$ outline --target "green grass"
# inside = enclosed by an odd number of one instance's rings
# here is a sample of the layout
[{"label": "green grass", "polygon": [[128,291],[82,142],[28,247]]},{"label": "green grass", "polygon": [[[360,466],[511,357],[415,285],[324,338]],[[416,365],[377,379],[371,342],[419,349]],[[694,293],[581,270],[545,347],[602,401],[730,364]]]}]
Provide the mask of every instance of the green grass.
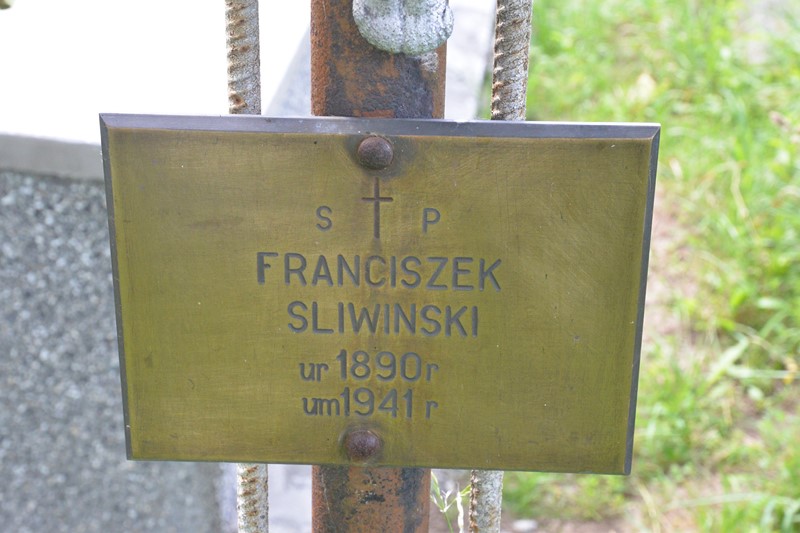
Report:
[{"label": "green grass", "polygon": [[437,476],[432,471],[431,476],[431,486],[430,497],[433,504],[443,516],[449,532],[453,533],[457,528],[459,532],[464,531],[465,524],[467,520],[465,516],[469,503],[469,497],[470,489],[469,485],[463,489],[457,488],[454,490],[445,490],[440,485]]},{"label": "green grass", "polygon": [[767,531],[800,531],[800,419],[797,414],[800,355],[800,5],[784,2],[794,13],[770,13],[785,25],[782,31],[759,32],[745,24],[751,17],[743,2],[728,0],[607,0],[602,2],[540,0],[534,4],[534,32],[528,100],[529,120],[657,122],[662,124],[658,185],[661,200],[658,205],[679,228],[669,246],[675,258],[669,265],[652,265],[651,276],[670,271],[678,280],[669,309],[658,311],[678,318],[686,332],[661,334],[643,347],[633,475],[629,478],[514,473],[507,476],[505,500],[508,507],[519,515],[586,520],[620,517],[630,530]]}]

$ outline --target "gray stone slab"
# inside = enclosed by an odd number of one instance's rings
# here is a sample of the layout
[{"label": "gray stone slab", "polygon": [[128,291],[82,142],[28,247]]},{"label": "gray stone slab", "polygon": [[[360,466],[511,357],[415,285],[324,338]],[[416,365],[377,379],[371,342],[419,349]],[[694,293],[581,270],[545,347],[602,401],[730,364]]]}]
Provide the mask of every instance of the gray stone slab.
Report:
[{"label": "gray stone slab", "polygon": [[0,171],[0,417],[0,530],[19,532],[112,532],[116,531],[201,532],[220,531],[214,483],[219,473],[218,465],[130,462],[126,460],[104,191],[101,183],[46,179]]},{"label": "gray stone slab", "polygon": [[88,143],[67,142],[34,137],[0,134],[0,170],[11,170],[41,176],[63,177],[74,179],[102,179],[103,175],[101,150],[99,145]]}]

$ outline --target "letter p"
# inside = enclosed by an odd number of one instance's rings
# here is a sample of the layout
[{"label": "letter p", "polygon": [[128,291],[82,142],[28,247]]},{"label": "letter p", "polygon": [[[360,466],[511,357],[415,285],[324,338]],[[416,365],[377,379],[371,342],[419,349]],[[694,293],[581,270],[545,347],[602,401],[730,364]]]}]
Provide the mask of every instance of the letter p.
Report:
[{"label": "letter p", "polygon": [[434,208],[427,207],[423,209],[423,214],[422,227],[423,233],[427,233],[428,227],[435,224],[439,222],[441,218],[441,214],[439,210]]}]

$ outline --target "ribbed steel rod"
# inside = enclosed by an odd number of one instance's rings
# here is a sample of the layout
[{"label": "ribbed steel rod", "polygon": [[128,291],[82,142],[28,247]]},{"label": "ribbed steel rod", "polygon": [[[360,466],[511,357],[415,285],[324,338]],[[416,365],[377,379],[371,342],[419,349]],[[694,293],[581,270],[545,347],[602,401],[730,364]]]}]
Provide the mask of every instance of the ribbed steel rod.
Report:
[{"label": "ribbed steel rod", "polygon": [[[258,0],[226,0],[226,17],[229,113],[234,114],[261,114],[260,54],[259,35]],[[239,533],[268,533],[268,467],[263,464],[238,464],[237,469],[237,513]]]},{"label": "ribbed steel rod", "polygon": [[237,506],[238,528],[239,533],[268,533],[268,476],[266,464],[237,464]]},{"label": "ribbed steel rod", "polygon": [[[491,109],[491,120],[525,120],[531,32],[532,0],[497,0]],[[470,508],[469,514],[470,522],[469,528],[471,533],[498,533],[501,527],[502,493],[504,472],[498,471],[472,470],[471,475]]]},{"label": "ribbed steel rod", "polygon": [[496,533],[500,532],[502,504],[503,471],[473,470],[471,474],[470,485],[469,530],[472,533]]},{"label": "ribbed steel rod", "polygon": [[532,0],[497,0],[492,95],[492,120],[525,120],[526,100],[531,32]]},{"label": "ribbed steel rod", "polygon": [[261,114],[261,107],[260,58],[259,35],[258,0],[226,0],[226,16],[229,112],[233,114]]}]

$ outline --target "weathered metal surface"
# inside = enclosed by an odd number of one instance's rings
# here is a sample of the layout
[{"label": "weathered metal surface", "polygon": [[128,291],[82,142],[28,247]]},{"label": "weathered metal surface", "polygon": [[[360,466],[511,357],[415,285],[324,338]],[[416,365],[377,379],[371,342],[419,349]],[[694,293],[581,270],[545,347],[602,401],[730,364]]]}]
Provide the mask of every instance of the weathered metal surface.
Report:
[{"label": "weathered metal surface", "polygon": [[356,154],[359,162],[367,168],[375,170],[381,170],[387,168],[391,163],[394,157],[392,144],[387,140],[378,136],[370,136],[365,138],[359,143]]},{"label": "weathered metal surface", "polygon": [[313,510],[312,527],[314,532],[346,532],[350,533],[403,532],[414,533],[428,531],[430,470],[418,468],[369,468],[328,466],[315,469],[312,488],[314,506]]},{"label": "weathered metal surface", "polygon": [[368,429],[357,428],[345,434],[344,441],[344,447],[346,456],[352,461],[357,463],[362,462],[368,462],[377,459],[382,448],[382,441],[379,436],[375,431]]},{"label": "weathered metal surface", "polygon": [[[312,0],[311,25],[311,81],[312,111],[315,115],[368,116],[416,118],[442,118],[444,113],[446,45],[415,58],[385,52],[367,42],[361,35],[352,16],[354,8],[352,0]],[[319,464],[312,469],[312,479],[316,488],[314,500],[314,533],[333,533],[358,530],[358,526],[382,523],[382,527],[359,529],[363,531],[403,531],[407,533],[428,533],[427,519],[430,502],[430,472],[422,469],[400,469],[369,467],[349,469],[347,476],[351,483],[337,484],[345,474],[341,467]],[[356,151],[357,160],[367,169],[378,170],[387,168],[394,159],[394,148],[390,142],[377,136],[369,136],[361,141]],[[418,506],[400,506],[394,499],[381,497],[362,503],[358,497],[363,489],[360,480],[403,494],[403,501],[418,501]],[[382,200],[379,193],[380,183],[375,178],[373,189],[373,237],[380,238],[380,215]],[[373,463],[380,459],[383,443],[379,435],[365,428],[355,428],[359,435],[372,434],[380,443],[380,449],[365,455]],[[345,440],[346,453],[351,460],[358,454],[350,431]],[[322,498],[329,490],[337,493],[340,499],[335,506]],[[424,483],[414,483],[417,478],[424,479]]]},{"label": "weathered metal surface", "polygon": [[[133,458],[347,464],[341,438],[356,426],[374,431],[384,442],[377,465],[463,467],[565,471],[624,472],[629,468],[658,129],[655,125],[596,125],[388,120],[150,117],[104,116],[104,144],[126,390],[129,453]],[[393,144],[394,159],[385,170],[369,170],[358,162],[355,151],[369,131]]]},{"label": "weathered metal surface", "polygon": [[311,67],[312,89],[312,111],[314,115],[329,116],[402,118],[442,118],[444,110],[444,93],[446,44],[435,51],[414,57],[382,51],[370,45],[360,34],[353,19],[352,0],[312,0],[311,39],[312,62]]}]

